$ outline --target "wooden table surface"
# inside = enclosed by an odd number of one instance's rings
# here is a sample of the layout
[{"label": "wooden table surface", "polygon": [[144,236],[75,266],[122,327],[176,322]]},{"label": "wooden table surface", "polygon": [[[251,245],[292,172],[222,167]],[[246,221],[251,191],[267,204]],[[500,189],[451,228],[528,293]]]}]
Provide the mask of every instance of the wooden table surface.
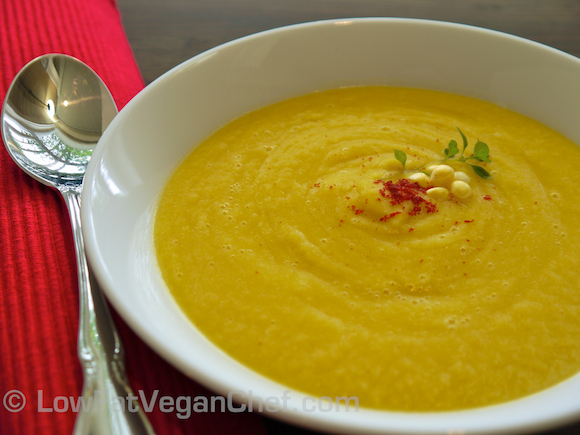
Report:
[{"label": "wooden table surface", "polygon": [[[193,56],[218,45],[243,36],[277,27],[304,22],[326,19],[360,17],[398,17],[432,19],[461,23],[492,29],[531,39],[580,57],[580,0],[117,0],[127,35],[146,85],[168,70]],[[272,434],[283,435],[311,434],[313,433],[267,419],[268,428]],[[580,423],[574,425],[547,432],[541,432],[542,435],[580,435]]]},{"label": "wooden table surface", "polygon": [[400,17],[434,19],[462,23],[502,31],[543,43],[580,57],[580,0],[575,0],[117,0],[122,16],[127,35],[144,78],[147,83],[188,58],[220,44],[246,35],[281,26],[324,19],[355,17]]}]

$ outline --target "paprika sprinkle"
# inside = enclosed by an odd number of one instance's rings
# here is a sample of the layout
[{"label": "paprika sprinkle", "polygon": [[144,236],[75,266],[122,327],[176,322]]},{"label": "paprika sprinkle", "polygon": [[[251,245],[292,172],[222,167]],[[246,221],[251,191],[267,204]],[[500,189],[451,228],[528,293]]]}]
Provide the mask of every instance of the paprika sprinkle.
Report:
[{"label": "paprika sprinkle", "polygon": [[[374,183],[383,185],[379,192],[383,198],[390,199],[390,205],[400,205],[408,201],[412,203],[414,207],[407,213],[412,216],[417,215],[423,211],[423,205],[426,213],[434,213],[438,211],[435,204],[425,199],[424,195],[428,189],[422,187],[416,182],[406,179],[401,179],[395,182],[378,180]],[[383,217],[381,221],[386,220],[401,212],[397,212]]]}]

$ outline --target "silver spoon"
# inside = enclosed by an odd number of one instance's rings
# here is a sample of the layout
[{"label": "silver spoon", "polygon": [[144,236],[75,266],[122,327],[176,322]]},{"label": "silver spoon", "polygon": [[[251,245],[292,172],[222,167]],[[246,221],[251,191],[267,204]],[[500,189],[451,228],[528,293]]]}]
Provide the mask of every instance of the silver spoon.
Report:
[{"label": "silver spoon", "polygon": [[38,181],[59,191],[64,199],[70,215],[75,245],[79,280],[80,318],[78,342],[78,356],[83,368],[84,380],[82,400],[75,424],[74,434],[154,434],[153,430],[129,385],[124,368],[124,350],[101,290],[90,280],[81,230],[80,211],[80,198],[84,174],[93,150],[105,129],[117,113],[117,108],[109,91],[94,71],[76,58],[59,54],[47,54],[32,60],[18,73],[9,89],[3,106],[1,119],[3,140],[9,153],[18,166]]}]

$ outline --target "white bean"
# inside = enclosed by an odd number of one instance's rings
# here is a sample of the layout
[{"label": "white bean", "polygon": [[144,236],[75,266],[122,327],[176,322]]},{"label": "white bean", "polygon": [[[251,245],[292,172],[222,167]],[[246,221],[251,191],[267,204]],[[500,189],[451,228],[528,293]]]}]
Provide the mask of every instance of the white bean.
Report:
[{"label": "white bean", "polygon": [[442,200],[447,198],[449,194],[449,190],[443,187],[434,187],[432,188],[427,190],[426,193],[430,198],[434,199],[438,199]]},{"label": "white bean", "polygon": [[424,173],[420,172],[411,175],[409,178],[411,180],[418,183],[420,187],[426,188],[429,184],[429,176]]},{"label": "white bean", "polygon": [[460,171],[456,171],[454,174],[454,179],[456,180],[463,181],[467,183],[470,183],[471,179],[465,172]]},{"label": "white bean", "polygon": [[441,187],[450,184],[454,176],[454,172],[453,168],[447,165],[439,165],[434,168],[430,178],[430,183],[435,186]]},{"label": "white bean", "polygon": [[451,193],[455,196],[461,199],[463,199],[467,198],[472,195],[472,191],[471,186],[467,183],[463,181],[459,180],[454,180],[451,186]]}]

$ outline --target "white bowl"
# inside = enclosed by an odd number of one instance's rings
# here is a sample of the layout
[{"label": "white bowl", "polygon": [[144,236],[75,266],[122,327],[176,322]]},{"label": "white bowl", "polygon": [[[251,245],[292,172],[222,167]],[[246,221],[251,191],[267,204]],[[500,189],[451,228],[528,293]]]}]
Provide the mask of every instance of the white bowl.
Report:
[{"label": "white bowl", "polygon": [[[410,413],[367,410],[332,412],[302,406],[308,398],[247,369],[214,346],[189,322],[172,299],[158,271],[152,245],[152,216],[160,190],[177,164],[201,141],[222,125],[244,113],[283,99],[323,89],[355,85],[391,85],[440,90],[487,100],[537,119],[580,144],[580,60],[557,50],[513,36],[469,26],[423,20],[376,18],[315,22],[272,30],[230,42],[197,56],[171,70],[142,91],[113,120],[98,145],[88,168],[82,199],[82,218],[86,247],[92,269],[113,306],[140,337],[169,362],[189,376],[212,389],[241,403],[269,403],[272,416],[315,429],[347,433],[450,434],[520,433],[548,428],[580,418],[580,375],[537,394],[503,404],[458,412]],[[287,400],[285,409],[274,409],[273,402]]]}]

